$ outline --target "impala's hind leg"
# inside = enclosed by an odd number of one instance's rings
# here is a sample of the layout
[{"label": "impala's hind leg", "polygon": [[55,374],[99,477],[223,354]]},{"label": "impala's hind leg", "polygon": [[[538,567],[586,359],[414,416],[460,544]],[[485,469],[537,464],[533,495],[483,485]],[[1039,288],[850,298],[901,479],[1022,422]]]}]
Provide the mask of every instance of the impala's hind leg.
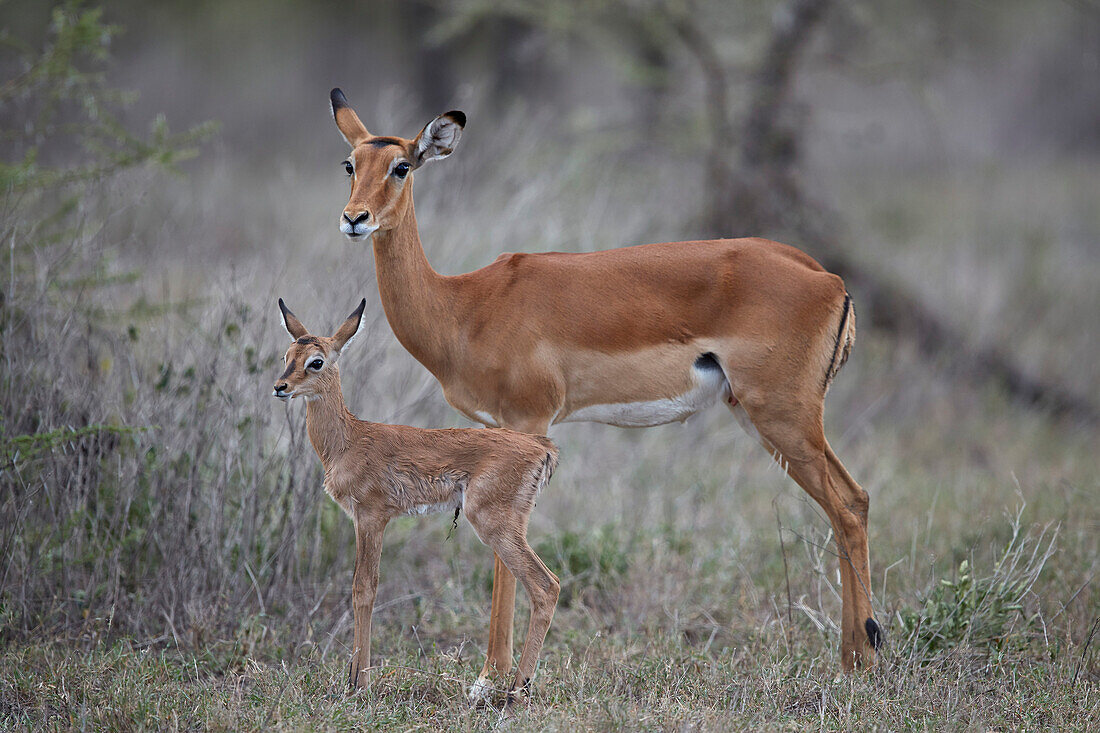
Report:
[{"label": "impala's hind leg", "polygon": [[[494,570],[492,599],[486,660],[478,677],[468,692],[470,702],[475,702],[487,696],[494,686],[494,681],[504,677],[511,671],[513,663],[513,643],[515,600],[517,582],[516,577],[494,548]],[[531,420],[508,420],[503,427],[536,435],[545,435],[549,425],[549,419]]]},{"label": "impala's hind leg", "polygon": [[526,700],[528,684],[534,675],[539,655],[553,617],[560,589],[559,579],[550,572],[529,545],[526,537],[529,515],[534,505],[535,484],[525,488],[526,494],[502,502],[500,492],[490,494],[488,499],[473,487],[466,494],[466,515],[478,536],[522,583],[530,600],[531,608],[529,624],[515,679],[508,693],[509,703]]},{"label": "impala's hind leg", "polygon": [[508,702],[526,702],[529,684],[534,675],[538,659],[552,620],[560,591],[560,582],[556,575],[549,571],[527,542],[526,535],[527,518],[518,515],[495,536],[485,538],[494,548],[498,555],[510,568],[523,585],[531,604],[529,624],[514,681],[508,693]]},{"label": "impala's hind leg", "polygon": [[867,531],[868,495],[848,474],[825,439],[823,428],[823,403],[807,406],[795,397],[787,398],[773,393],[766,399],[734,407],[734,411],[742,410],[762,443],[795,481],[823,508],[833,528],[840,562],[842,588],[841,661],[843,670],[873,666],[875,659],[875,651],[882,639],[881,631],[874,619],[871,601]]}]

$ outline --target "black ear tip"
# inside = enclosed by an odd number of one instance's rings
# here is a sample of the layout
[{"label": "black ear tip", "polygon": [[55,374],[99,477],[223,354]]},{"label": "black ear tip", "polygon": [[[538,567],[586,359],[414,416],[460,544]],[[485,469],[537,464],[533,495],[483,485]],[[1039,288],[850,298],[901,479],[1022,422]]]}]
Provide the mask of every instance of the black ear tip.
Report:
[{"label": "black ear tip", "polygon": [[366,300],[364,297],[362,300],[361,298],[361,303],[359,304],[358,309],[360,312],[364,310],[365,310]]},{"label": "black ear tip", "polygon": [[282,298],[278,298],[278,304],[281,311],[283,311],[287,310],[287,308]]},{"label": "black ear tip", "polygon": [[464,112],[456,110],[452,110],[445,115],[449,117],[461,127],[464,128],[467,122],[467,118]]},{"label": "black ear tip", "polygon": [[331,104],[334,110],[344,107],[348,107],[349,105],[344,94],[340,88],[333,88],[330,93],[330,98]]}]

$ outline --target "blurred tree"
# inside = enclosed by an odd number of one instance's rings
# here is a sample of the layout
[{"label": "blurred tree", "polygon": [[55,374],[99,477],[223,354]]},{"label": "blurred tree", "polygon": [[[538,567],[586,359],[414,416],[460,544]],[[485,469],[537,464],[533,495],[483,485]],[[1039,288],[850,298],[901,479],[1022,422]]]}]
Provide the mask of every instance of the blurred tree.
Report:
[{"label": "blurred tree", "polygon": [[[19,362],[18,354],[36,354],[40,340],[51,337],[47,324],[77,319],[87,335],[85,359],[92,376],[100,369],[95,343],[104,323],[105,303],[88,301],[96,291],[133,280],[129,273],[108,272],[104,252],[80,247],[84,227],[92,225],[78,207],[113,176],[149,163],[170,169],[195,153],[194,145],[212,131],[213,125],[202,125],[180,134],[171,134],[164,119],[157,116],[147,137],[132,133],[119,122],[117,112],[134,98],[108,85],[101,70],[118,27],[103,23],[101,9],[83,7],[79,1],[71,0],[53,8],[42,48],[35,48],[6,33],[0,35],[0,50],[7,52],[0,65],[12,74],[0,84],[0,237],[10,244],[10,273],[0,294],[0,359]],[[43,425],[33,397],[40,388],[49,394],[51,385],[38,385],[34,374],[19,371],[5,378],[0,408],[0,440],[27,440],[37,430],[53,436],[53,426]],[[84,425],[88,420],[73,415],[70,424]]]},{"label": "blurred tree", "polygon": [[418,91],[420,106],[434,115],[444,111],[447,106],[452,103],[456,82],[453,44],[443,40],[434,40],[427,37],[436,15],[434,5],[429,2],[410,2],[398,3],[396,7],[398,32],[401,38],[420,39],[416,46],[416,52],[407,56],[408,62],[413,65],[413,82]]},{"label": "blurred tree", "polygon": [[119,121],[116,110],[134,101],[134,97],[107,85],[101,67],[108,57],[111,42],[120,29],[103,22],[100,8],[85,8],[75,0],[55,7],[51,14],[49,34],[42,49],[34,49],[6,31],[0,33],[0,49],[9,51],[2,65],[15,73],[0,84],[0,194],[7,196],[25,191],[59,190],[68,185],[91,181],[106,175],[152,162],[169,168],[196,153],[193,144],[212,132],[213,125],[202,125],[182,134],[172,135],[163,117],[156,117],[148,137],[139,136],[126,129]]}]

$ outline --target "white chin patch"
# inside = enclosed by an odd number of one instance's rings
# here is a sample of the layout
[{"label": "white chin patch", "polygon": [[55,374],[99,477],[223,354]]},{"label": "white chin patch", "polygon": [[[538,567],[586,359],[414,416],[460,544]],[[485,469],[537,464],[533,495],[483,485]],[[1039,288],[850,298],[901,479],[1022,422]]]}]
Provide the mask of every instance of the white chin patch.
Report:
[{"label": "white chin patch", "polygon": [[353,225],[342,218],[339,225],[340,231],[351,240],[356,241],[369,236],[379,229],[377,225]]}]

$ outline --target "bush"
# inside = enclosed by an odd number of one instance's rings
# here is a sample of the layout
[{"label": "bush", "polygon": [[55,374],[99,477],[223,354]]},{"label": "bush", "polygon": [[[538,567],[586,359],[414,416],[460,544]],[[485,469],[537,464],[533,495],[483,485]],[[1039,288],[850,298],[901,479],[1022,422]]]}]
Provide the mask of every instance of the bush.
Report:
[{"label": "bush", "polygon": [[926,593],[919,607],[907,607],[898,612],[899,629],[904,635],[903,647],[924,660],[938,652],[966,644],[973,648],[997,651],[1028,644],[1039,614],[1028,610],[1028,598],[1047,561],[1054,553],[1057,532],[1041,531],[1037,536],[1021,533],[1021,507],[1012,522],[1012,536],[998,556],[990,574],[979,574],[972,560],[962,560],[953,579],[943,578]]}]

